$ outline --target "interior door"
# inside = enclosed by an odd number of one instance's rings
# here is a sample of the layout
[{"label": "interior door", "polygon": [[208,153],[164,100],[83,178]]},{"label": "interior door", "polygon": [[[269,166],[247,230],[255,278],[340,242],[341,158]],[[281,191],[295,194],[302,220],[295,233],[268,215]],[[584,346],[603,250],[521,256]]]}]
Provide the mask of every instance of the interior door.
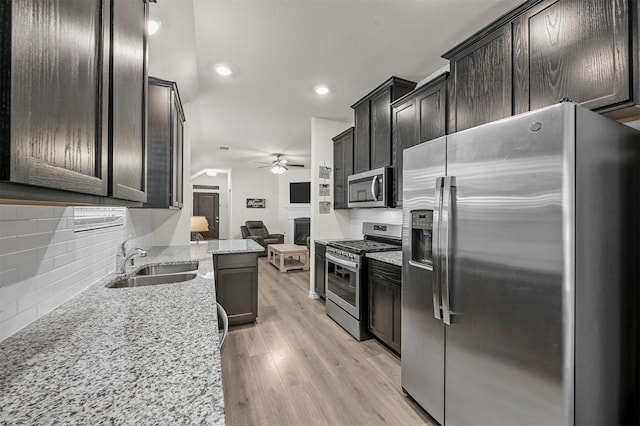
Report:
[{"label": "interior door", "polygon": [[205,216],[209,224],[209,232],[200,232],[204,238],[209,240],[214,239],[219,239],[219,193],[203,193],[193,192],[193,216]]},{"label": "interior door", "polygon": [[570,214],[572,161],[570,154],[572,145],[564,143],[574,128],[566,103],[533,113],[525,114],[447,136],[447,175],[456,178],[449,197],[446,188],[442,199],[451,207],[447,212],[451,225],[448,229],[449,253],[448,279],[443,281],[443,314],[446,304],[451,312],[451,324],[446,326],[446,365],[445,423],[457,425],[573,424],[572,321],[570,271],[571,253],[571,230],[564,218]]}]

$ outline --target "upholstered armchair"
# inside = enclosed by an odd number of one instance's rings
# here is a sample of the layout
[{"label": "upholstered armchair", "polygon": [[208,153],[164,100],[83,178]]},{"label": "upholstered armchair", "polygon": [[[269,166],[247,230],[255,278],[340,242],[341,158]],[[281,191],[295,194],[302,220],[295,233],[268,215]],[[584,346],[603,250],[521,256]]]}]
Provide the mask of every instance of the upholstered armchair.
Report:
[{"label": "upholstered armchair", "polygon": [[266,249],[269,244],[284,244],[284,234],[270,234],[268,230],[262,221],[246,221],[245,225],[241,226],[241,231],[243,239],[252,239],[265,248],[258,256],[266,256]]}]

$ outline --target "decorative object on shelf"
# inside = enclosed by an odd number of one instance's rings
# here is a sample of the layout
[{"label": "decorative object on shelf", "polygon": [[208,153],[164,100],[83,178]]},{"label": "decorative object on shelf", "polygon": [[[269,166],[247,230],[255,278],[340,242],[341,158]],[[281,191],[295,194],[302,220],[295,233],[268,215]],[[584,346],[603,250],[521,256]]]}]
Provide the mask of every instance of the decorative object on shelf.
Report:
[{"label": "decorative object on shelf", "polygon": [[201,232],[205,232],[209,231],[209,224],[205,216],[192,216],[190,222],[191,240],[199,242],[200,241],[204,241],[204,237],[202,236]]},{"label": "decorative object on shelf", "polygon": [[266,199],[251,198],[247,198],[246,201],[246,208],[265,208]]},{"label": "decorative object on shelf", "polygon": [[331,209],[331,202],[327,202],[321,201],[319,203],[319,213],[322,214],[329,214]]},{"label": "decorative object on shelf", "polygon": [[322,179],[328,179],[330,178],[331,170],[333,170],[329,167],[323,166],[319,166],[319,178]]},{"label": "decorative object on shelf", "polygon": [[319,184],[319,195],[322,196],[330,196],[331,194],[330,189],[330,185],[328,184],[321,184],[323,183]]}]

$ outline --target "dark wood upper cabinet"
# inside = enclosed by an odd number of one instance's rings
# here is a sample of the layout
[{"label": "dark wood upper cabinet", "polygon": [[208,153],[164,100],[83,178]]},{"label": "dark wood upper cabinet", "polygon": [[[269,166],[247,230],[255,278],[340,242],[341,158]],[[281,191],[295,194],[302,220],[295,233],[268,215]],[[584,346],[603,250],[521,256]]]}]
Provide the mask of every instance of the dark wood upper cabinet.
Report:
[{"label": "dark wood upper cabinet", "polygon": [[514,113],[520,113],[554,104],[564,98],[577,102],[590,109],[597,109],[630,101],[632,97],[630,49],[631,45],[629,2],[617,0],[548,0],[529,10],[513,21],[514,57]]},{"label": "dark wood upper cabinet", "polygon": [[366,101],[354,108],[354,119],[355,127],[354,146],[353,173],[358,173],[370,170],[370,105],[368,101]]},{"label": "dark wood upper cabinet", "polygon": [[392,77],[383,83],[352,106],[355,117],[354,156],[354,164],[353,173],[359,173],[386,166],[390,166],[392,157],[391,150],[392,125],[391,118],[391,103],[415,89],[416,83],[396,77]]},{"label": "dark wood upper cabinet", "polygon": [[451,73],[448,100],[448,131],[454,132],[509,116],[544,107],[568,99],[617,119],[636,117],[640,114],[640,18],[639,5],[636,0],[530,0],[503,16],[442,56],[450,61]]},{"label": "dark wood upper cabinet", "polygon": [[[8,182],[106,197],[108,186],[107,172],[108,70],[108,52],[102,47],[109,36],[109,0],[68,1],[56,0],[38,1],[26,0],[0,1],[0,180]],[[17,189],[17,195],[29,191]]]},{"label": "dark wood upper cabinet", "polygon": [[147,93],[147,38],[145,29],[148,12],[148,5],[146,1],[112,0],[111,66],[110,71],[111,82],[110,99],[111,108],[110,127],[110,195],[116,198],[142,202],[146,201],[147,171],[146,133],[147,123],[146,105]]},{"label": "dark wood upper cabinet", "polygon": [[392,110],[393,137],[392,142],[392,163],[394,167],[394,177],[392,187],[392,194],[395,207],[402,206],[403,150],[446,134],[446,113],[447,79],[450,73],[444,73],[393,103]]},{"label": "dark wood upper cabinet", "polygon": [[177,86],[175,82],[149,77],[147,110],[148,114],[148,128],[147,132],[148,154],[148,170],[147,201],[144,207],[163,208],[181,208],[183,204],[182,188],[183,182],[183,131],[184,115]]},{"label": "dark wood upper cabinet", "polygon": [[334,179],[333,183],[334,209],[344,209],[348,208],[348,192],[347,179],[349,175],[353,174],[354,146],[354,127],[352,127],[333,138],[333,151]]},{"label": "dark wood upper cabinet", "polygon": [[463,45],[442,56],[450,60],[450,74],[448,94],[449,122],[448,127],[450,132],[455,132],[493,121],[512,115],[512,43],[511,24],[507,23],[495,29],[469,45]]}]

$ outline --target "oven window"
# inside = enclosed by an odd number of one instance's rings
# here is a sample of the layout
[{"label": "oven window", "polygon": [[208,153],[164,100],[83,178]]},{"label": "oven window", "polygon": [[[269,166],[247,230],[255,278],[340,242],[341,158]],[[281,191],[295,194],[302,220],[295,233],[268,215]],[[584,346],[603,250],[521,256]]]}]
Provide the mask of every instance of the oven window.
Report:
[{"label": "oven window", "polygon": [[356,299],[357,283],[358,273],[329,261],[327,264],[327,289],[355,308],[357,308]]}]

